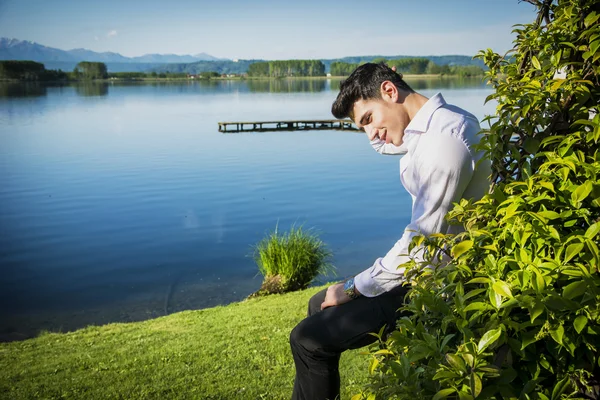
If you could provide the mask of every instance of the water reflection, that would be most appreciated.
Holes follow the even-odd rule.
[[[85,97],[91,97],[106,96],[111,88],[120,88],[135,87],[144,92],[158,92],[162,95],[167,93],[176,94],[188,94],[241,93],[317,93],[331,90],[337,92],[343,79],[338,78],[330,79],[266,79],[232,80],[161,81],[136,81],[70,83],[58,84],[36,83],[0,83],[0,98],[44,97],[48,95],[47,88],[58,88],[61,92],[63,88],[74,88],[77,95]],[[483,88],[485,84],[482,77],[469,78],[447,77],[437,77],[429,78],[409,77],[405,79],[414,90]]]
[[[109,84],[101,82],[87,82],[85,83],[80,83],[75,86],[76,93],[81,96],[86,97],[104,96],[108,95],[108,90]]]
[[[0,99],[5,97],[9,98],[30,97],[38,97],[47,95],[47,85],[42,84],[33,82],[29,82],[25,83],[8,83],[0,84]]]
[[[248,80],[247,85],[251,93],[252,92],[286,93],[297,92],[320,92],[326,89],[326,80],[322,79],[265,79],[263,80]]]

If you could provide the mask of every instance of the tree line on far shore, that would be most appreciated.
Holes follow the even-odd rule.
[[[391,67],[396,67],[396,71],[406,74],[413,74],[417,75],[426,74],[440,75],[479,76],[483,75],[484,71],[481,67],[473,65],[439,65],[425,58],[405,58],[395,59],[375,58],[370,62],[377,63],[385,63]],[[273,78],[303,76],[325,76],[325,66],[320,60],[286,60],[284,61],[278,61],[258,62],[250,64],[248,71],[248,77],[269,77]],[[330,67],[330,76],[348,76],[355,69],[364,62],[359,63],[333,62]]]
[[[384,63],[391,67],[396,67],[397,71],[404,74],[419,75],[423,74],[440,75],[456,75],[464,77],[469,76],[481,76],[485,73],[481,67],[474,65],[439,65],[425,58],[409,58],[393,59],[377,58],[370,61],[374,63]],[[329,73],[333,76],[347,76],[362,63],[332,62]]]
[[[108,72],[105,63],[99,62],[79,62],[72,72],[67,72],[60,70],[45,69],[44,64],[32,61],[9,60],[7,61],[0,61],[0,80],[41,81],[63,81],[96,80],[109,79],[113,78],[126,80],[147,79],[181,79],[188,78],[189,74],[185,73],[151,72]],[[203,79],[209,79],[219,77],[222,75],[216,72],[209,71],[194,75],[194,78]]]
[[[99,62],[79,62],[72,72],[65,72],[61,70],[49,70],[45,68],[44,64],[32,61],[9,61],[0,61],[0,80],[47,81],[59,81],[113,79],[133,80],[140,79],[183,79],[188,78],[209,79],[223,76],[217,72],[209,71],[193,75],[183,72],[127,72],[109,73],[105,63]],[[320,77],[326,75],[325,66],[320,60],[282,60],[280,61],[256,62],[249,65],[247,76],[254,77],[282,78],[289,77]],[[407,58],[395,59],[375,58],[372,62],[382,62],[391,67],[395,67],[399,73],[419,75],[423,74],[468,76],[476,76],[483,75],[484,71],[481,67],[473,65],[438,65],[425,58]],[[347,76],[362,63],[333,62],[330,67],[330,76]]]
[[[305,77],[312,77],[325,76],[325,66],[320,60],[284,60],[280,61],[255,62],[249,65],[248,72],[248,76],[253,77],[271,77],[275,78],[300,76]]]

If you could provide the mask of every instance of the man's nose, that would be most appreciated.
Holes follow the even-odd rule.
[[[371,140],[372,140],[377,136],[378,130],[372,127],[366,126],[365,125],[364,129],[370,141]]]

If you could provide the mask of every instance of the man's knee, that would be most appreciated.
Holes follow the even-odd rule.
[[[303,327],[302,321],[292,329],[289,340],[291,345],[292,349],[296,348],[299,346],[304,347],[304,343],[306,340],[305,331]]]
[[[325,299],[326,291],[328,289],[324,289],[311,297],[308,304],[308,316],[314,315],[316,313],[321,311],[321,305]]]
[[[311,327],[310,318],[307,318],[300,322],[290,333],[290,344],[293,350],[299,350],[312,353],[322,347],[322,345],[319,340],[319,335],[315,331],[313,327]]]

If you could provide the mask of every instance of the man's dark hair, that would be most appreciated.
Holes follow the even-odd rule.
[[[380,99],[381,95],[380,89],[382,81],[390,81],[399,89],[411,92],[414,92],[406,82],[402,79],[402,75],[395,72],[384,63],[377,64],[371,63],[367,63],[360,66],[353,71],[348,78],[341,82],[340,91],[332,106],[332,113],[336,118],[341,119],[348,117],[352,112],[355,102],[359,100]]]

